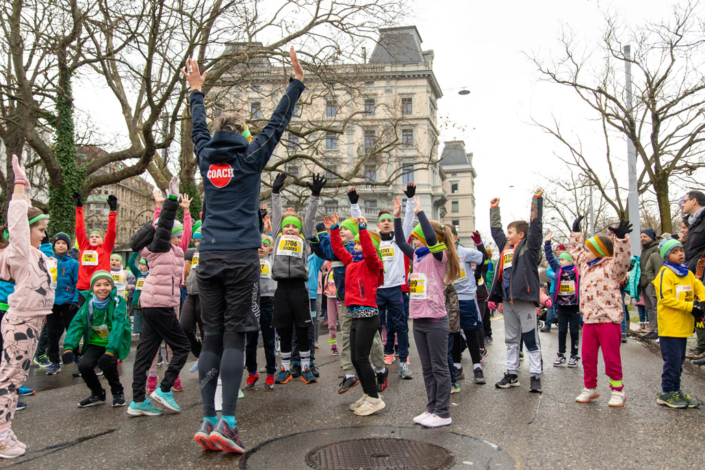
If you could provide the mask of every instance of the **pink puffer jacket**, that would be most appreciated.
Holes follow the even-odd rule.
[[[154,253],[144,247],[139,254],[146,259],[149,267],[149,276],[146,277],[140,297],[140,303],[143,308],[154,308],[158,307],[175,308],[179,306],[180,300],[180,280],[184,265],[184,252],[180,247],[172,245],[167,253]]]

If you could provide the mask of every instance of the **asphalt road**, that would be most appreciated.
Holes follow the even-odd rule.
[[[241,436],[249,452],[246,458],[204,451],[191,439],[202,418],[197,374],[188,371],[194,360],[189,360],[181,376],[185,392],[174,395],[183,409],[180,414],[168,412],[159,417],[128,418],[125,408],[97,407],[79,410],[76,403],[90,394],[80,378],[71,378],[75,366],[66,367],[58,376],[48,377],[33,366],[27,386],[38,389],[38,394],[25,398],[29,408],[20,412],[12,428],[29,447],[25,457],[0,462],[0,467],[51,469],[209,468],[288,469],[307,468],[301,456],[327,442],[387,434],[391,437],[406,435],[444,446],[456,455],[455,468],[472,468],[489,445],[508,459],[496,459],[488,468],[705,468],[703,415],[701,410],[673,410],[658,406],[654,400],[660,384],[661,358],[650,349],[632,339],[622,349],[626,403],[622,410],[607,407],[609,396],[608,378],[601,374],[598,387],[603,397],[585,406],[574,401],[582,388],[582,368],[572,369],[551,367],[557,348],[557,331],[541,334],[545,370],[542,395],[528,393],[528,361],[524,361],[520,373],[521,387],[505,390],[496,389],[493,384],[502,377],[505,366],[502,318],[493,320],[495,340],[484,366],[488,385],[476,385],[467,379],[461,382],[461,394],[452,395],[452,426],[438,430],[420,430],[412,422],[412,417],[424,411],[425,396],[418,357],[412,345],[411,366],[416,378],[405,382],[395,376],[398,364],[391,365],[390,386],[383,395],[388,407],[372,417],[355,417],[346,407],[363,393],[359,387],[343,395],[337,395],[340,371],[338,358],[330,355],[325,335],[320,338],[317,362],[322,375],[316,385],[293,381],[268,394],[262,391],[263,374],[256,389],[239,402],[237,417]],[[684,371],[683,390],[705,399],[705,380]],[[129,401],[131,393],[132,362],[121,365],[122,380]],[[472,370],[465,352],[466,372]]]

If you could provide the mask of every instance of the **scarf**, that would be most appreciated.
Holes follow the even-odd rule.
[[[394,231],[392,231],[387,234],[381,233],[380,232],[380,237],[382,241],[393,241],[394,239]]]
[[[664,265],[671,269],[676,275],[680,277],[684,277],[688,275],[689,269],[688,265],[684,264],[682,264],[678,265],[667,261],[664,261]]]
[[[704,208],[699,209],[694,215],[690,216],[689,215],[688,222],[689,226],[691,226],[695,225],[703,214],[703,210]]]
[[[353,261],[362,261],[363,259],[363,255],[362,251],[352,251],[351,253],[353,256]]]
[[[103,301],[99,301],[96,296],[91,297],[91,302],[95,308],[100,309],[104,309],[107,307],[110,300],[110,296],[109,296]]]
[[[592,266],[596,264],[598,262],[602,260],[602,258],[597,258],[591,261],[587,262],[588,266]]]
[[[417,249],[415,252],[417,259],[417,260],[421,261],[424,257],[430,253],[430,251],[428,247],[424,247]]]

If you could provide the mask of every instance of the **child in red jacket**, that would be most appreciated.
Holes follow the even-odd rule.
[[[357,416],[367,416],[383,409],[385,405],[378,393],[376,375],[370,363],[369,358],[375,334],[378,334],[380,323],[379,312],[377,306],[377,289],[384,283],[384,267],[379,247],[380,239],[378,235],[367,231],[367,220],[363,217],[358,218],[359,233],[355,238],[354,253],[350,253],[343,247],[337,211],[332,218],[334,224],[331,228],[331,242],[333,254],[346,265],[345,294],[344,302],[347,308],[347,315],[353,319],[350,333],[351,359],[364,391],[363,397],[349,407]]]

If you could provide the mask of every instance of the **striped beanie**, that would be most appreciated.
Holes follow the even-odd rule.
[[[193,234],[192,238],[195,240],[198,239],[199,241],[202,237],[201,231],[199,227]]]
[[[598,236],[594,236],[585,242],[587,248],[598,258],[610,257],[612,255],[602,241]]]
[[[178,220],[174,220],[174,222],[172,230],[171,237],[182,237],[184,234],[183,224],[179,221]]]
[[[683,245],[677,240],[671,238],[669,239],[665,239],[660,242],[659,247],[659,252],[662,257],[664,261],[667,261],[671,251],[677,247],[683,247]]]

